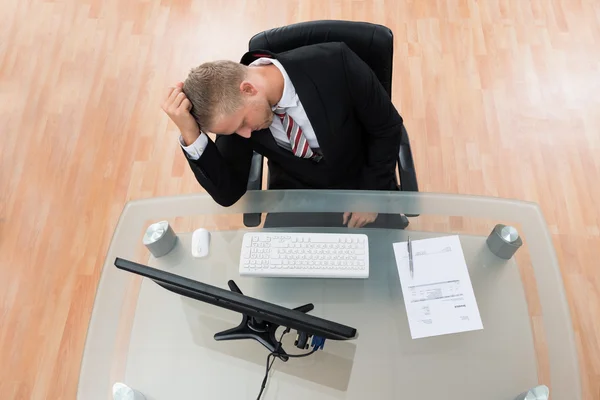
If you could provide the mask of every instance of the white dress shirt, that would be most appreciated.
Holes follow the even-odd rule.
[[[310,147],[314,149],[319,147],[317,139],[312,126],[289,77],[285,70],[279,61],[271,58],[259,58],[250,64],[250,66],[273,64],[277,67],[283,76],[284,80],[284,85],[282,97],[277,104],[272,107],[273,112],[277,108],[283,108],[288,115],[299,125]],[[202,132],[197,141],[186,147],[181,136],[179,140],[182,147],[185,151],[190,159],[195,160],[199,159],[203,152],[208,142],[208,137]],[[269,128],[276,142],[289,144],[290,142],[279,117],[274,116],[272,123]]]

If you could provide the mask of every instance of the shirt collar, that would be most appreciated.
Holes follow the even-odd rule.
[[[283,93],[281,98],[277,104],[272,107],[272,111],[278,108],[282,108],[297,107],[298,99],[296,94],[295,89],[287,73],[279,61],[275,59],[263,57],[256,60],[249,65],[251,66],[266,65],[271,64],[275,65],[279,70],[283,76],[284,80],[284,84]]]

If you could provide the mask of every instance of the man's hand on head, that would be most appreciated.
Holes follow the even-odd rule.
[[[168,88],[166,92],[161,106],[163,110],[171,119],[179,129],[185,145],[191,145],[200,135],[200,130],[198,125],[193,117],[190,113],[192,106],[190,102],[183,91],[183,82],[179,82],[174,86]]]
[[[343,215],[343,224],[348,226],[350,228],[360,228],[366,225],[375,221],[378,215],[377,213],[359,212],[345,212]]]

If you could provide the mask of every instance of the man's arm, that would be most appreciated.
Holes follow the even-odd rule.
[[[190,166],[198,182],[213,198],[220,205],[227,207],[235,203],[245,194],[249,175],[252,155],[252,149],[247,140],[233,133],[233,135],[218,135],[215,143],[208,138],[207,144],[198,160],[191,159],[184,150]]]
[[[182,149],[198,182],[213,198],[216,202],[223,206],[229,206],[235,203],[245,192],[250,169],[252,154],[252,149],[247,139],[242,138],[237,135],[217,136],[216,144],[201,132],[196,122],[189,112],[191,108],[191,104],[182,91],[183,83],[178,83],[175,87],[169,88],[163,101],[162,108],[178,127],[181,133],[180,144],[189,149]]]
[[[390,181],[395,180],[395,171],[399,150],[403,120],[393,105],[389,96],[370,67],[342,42],[341,49],[347,84],[349,88],[355,111],[367,134],[366,163],[363,169],[360,184],[360,189],[371,190],[390,190]]]

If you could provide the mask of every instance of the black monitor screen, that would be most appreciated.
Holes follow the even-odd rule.
[[[181,295],[264,320],[308,334],[336,340],[353,339],[356,335],[356,329],[334,322],[280,306],[247,296],[210,285],[120,258],[115,258],[115,264],[117,268],[149,278],[166,289]]]

